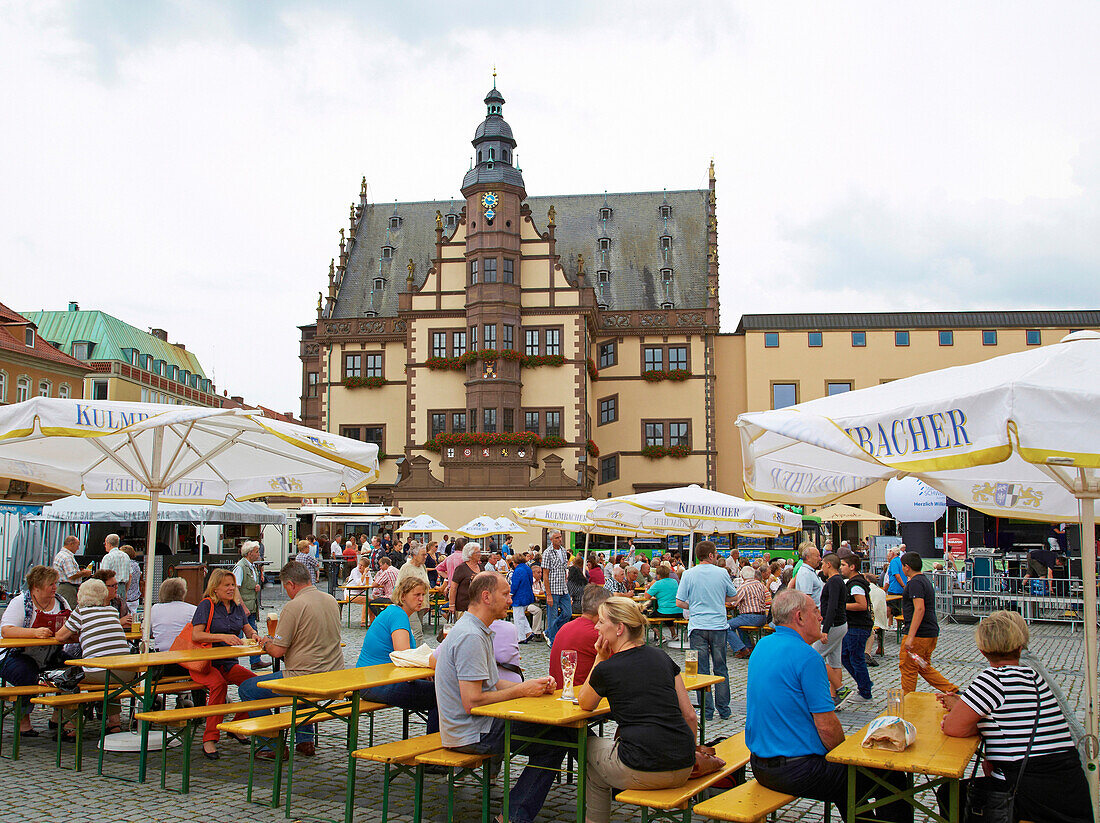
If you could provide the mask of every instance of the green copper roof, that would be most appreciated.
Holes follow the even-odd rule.
[[[123,349],[132,349],[204,378],[205,374],[195,355],[128,324],[104,312],[92,310],[79,311],[48,311],[20,312],[37,327],[41,337],[57,345],[64,353],[73,354],[72,343],[86,341],[94,343],[90,359],[98,361],[118,360],[129,363],[129,358],[123,355]]]

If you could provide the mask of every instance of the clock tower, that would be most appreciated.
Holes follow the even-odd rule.
[[[521,206],[527,195],[521,173],[514,163],[516,142],[502,114],[504,98],[496,88],[495,84],[484,100],[488,112],[474,135],[475,163],[464,177],[461,191],[466,201],[467,232],[466,251],[466,303],[468,346],[470,351],[491,350],[502,353],[510,350],[517,355],[478,358],[467,367],[466,394],[470,431],[493,433],[522,431],[520,351],[522,330],[520,312]]]

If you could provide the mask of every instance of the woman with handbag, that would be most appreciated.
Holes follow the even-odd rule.
[[[186,633],[190,627],[190,647],[233,646],[245,645],[241,633],[250,640],[262,643],[259,634],[249,625],[244,607],[237,599],[237,584],[232,570],[215,569],[211,574],[204,592],[204,598],[197,607],[190,626],[185,628],[181,636],[186,641]],[[227,690],[229,682],[238,685],[256,675],[232,659],[202,664],[188,664],[192,678],[207,688],[207,705],[217,705],[227,702]],[[209,759],[218,759],[217,744],[221,736],[217,728],[224,716],[211,716],[207,720],[203,738],[203,755]],[[173,649],[177,649],[181,641],[178,637]],[[248,739],[237,737],[239,742],[246,743]],[[244,719],[248,714],[242,714],[234,719]]]
[[[1041,823],[1093,823],[1094,818],[1086,778],[1064,714],[1045,680],[1033,669],[1020,665],[1020,654],[1029,641],[1029,630],[1023,618],[1016,612],[996,611],[980,622],[975,633],[977,647],[990,664],[959,694],[939,694],[939,700],[948,711],[941,724],[945,734],[959,738],[980,734],[985,748],[984,776],[963,782],[964,819],[980,819],[990,823],[1013,823],[1019,819]],[[947,808],[941,796],[941,810]]]
[[[589,712],[606,696],[612,717],[619,726],[616,738],[588,737],[587,788],[587,821],[606,823],[610,815],[610,802],[613,790],[675,788],[687,782],[695,764],[698,718],[688,696],[679,668],[663,650],[645,645],[647,621],[637,604],[631,598],[614,596],[599,604],[595,663],[578,692],[578,705]]]

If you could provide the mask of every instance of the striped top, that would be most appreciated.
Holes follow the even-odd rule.
[[[756,579],[751,580],[743,580],[734,599],[734,603],[740,614],[755,614],[766,615],[769,609],[770,593],[765,585]]]
[[[961,700],[981,717],[977,725],[986,747],[986,755],[990,760],[1003,761],[1022,760],[1027,750],[1028,741],[1036,722],[1036,682],[1039,688],[1038,709],[1038,724],[1030,756],[1040,756],[1074,748],[1066,720],[1056,699],[1043,678],[1027,666],[1001,666],[984,669],[960,694]]]
[[[117,654],[128,654],[130,650],[116,609],[108,604],[104,606],[81,606],[72,612],[65,623],[66,628],[79,635],[82,657],[87,658],[100,657]],[[87,667],[86,672],[99,671],[100,669]]]

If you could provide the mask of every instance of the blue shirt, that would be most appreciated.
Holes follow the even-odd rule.
[[[905,580],[905,576],[902,567],[901,557],[897,556],[891,560],[887,570],[888,580],[888,586],[887,590],[889,594],[903,594],[904,586],[897,581],[895,575],[899,575]]]
[[[359,667],[391,663],[389,655],[394,649],[391,632],[402,629],[408,632],[410,648],[416,648],[416,642],[411,630],[410,619],[403,609],[396,605],[391,605],[383,610],[372,622],[364,639],[357,665]]]
[[[512,606],[526,607],[534,602],[534,597],[532,585],[533,579],[531,570],[526,562],[516,563],[511,579]]]
[[[836,707],[831,696],[823,658],[794,630],[784,626],[777,626],[775,633],[759,640],[749,660],[746,693],[747,714],[745,727],[746,743],[751,753],[759,757],[825,755],[827,751],[814,724],[813,714],[833,712]]]
[[[728,630],[728,621],[725,603],[727,597],[732,598],[737,594],[726,569],[709,563],[701,563],[685,571],[676,594],[675,598],[688,604],[688,631],[697,630]]]

